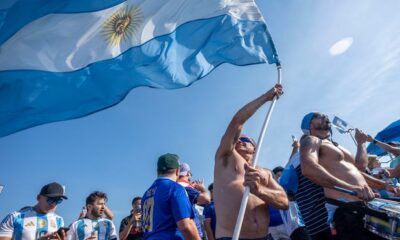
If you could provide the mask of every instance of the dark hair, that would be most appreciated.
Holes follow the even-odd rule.
[[[272,171],[274,174],[278,174],[276,173],[281,172],[285,169],[281,166],[279,166],[275,167]]]
[[[107,195],[108,194],[99,191],[95,191],[91,193],[86,199],[86,205],[91,204],[93,204],[96,200],[97,199],[105,199],[106,202],[108,200]]]
[[[166,174],[171,174],[177,171],[175,170],[177,169],[168,169],[166,170],[157,170],[157,174],[159,175]]]
[[[137,197],[133,198],[132,202],[132,206],[136,201],[143,199],[139,196],[135,196]]]
[[[211,183],[208,187],[209,192],[210,191],[213,191],[213,183]]]

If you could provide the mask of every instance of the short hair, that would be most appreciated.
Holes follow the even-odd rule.
[[[271,171],[275,174],[277,174],[279,172],[283,172],[284,168],[282,166],[278,166],[276,167]]]
[[[106,193],[98,191],[95,191],[91,193],[86,199],[86,205],[91,204],[93,204],[96,200],[97,199],[105,199],[106,202],[108,200],[107,195]]]
[[[213,183],[211,183],[208,187],[208,189],[210,192],[213,191]]]
[[[132,201],[132,205],[137,201],[142,199],[143,198],[139,196],[135,196],[137,197],[134,197]]]
[[[380,161],[376,158],[379,156],[373,154],[369,154],[368,157],[368,162],[367,167],[371,170],[372,170],[374,162],[378,162]]]
[[[167,170],[157,170],[157,174],[160,174],[158,175],[163,174],[171,174],[176,172],[176,169],[169,169]]]

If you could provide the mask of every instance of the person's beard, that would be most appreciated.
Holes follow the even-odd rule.
[[[99,209],[95,209],[95,207],[92,211],[92,215],[97,218],[101,217],[102,215],[102,211]]]

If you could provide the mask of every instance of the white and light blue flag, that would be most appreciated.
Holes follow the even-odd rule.
[[[342,119],[336,116],[335,115],[332,121],[332,125],[340,132],[338,133],[348,133],[350,127],[348,123]]]
[[[72,1],[50,0],[0,0],[0,136],[5,136],[17,131],[45,123],[81,117],[117,104],[135,87],[144,86],[156,88],[172,89],[186,87],[205,76],[222,63],[230,63],[236,65],[247,65],[267,62],[279,64],[277,54],[263,18],[253,0],[92,0]]]

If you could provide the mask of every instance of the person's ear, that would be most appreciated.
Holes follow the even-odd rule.
[[[91,204],[87,204],[86,207],[88,211],[91,211],[93,207]]]

